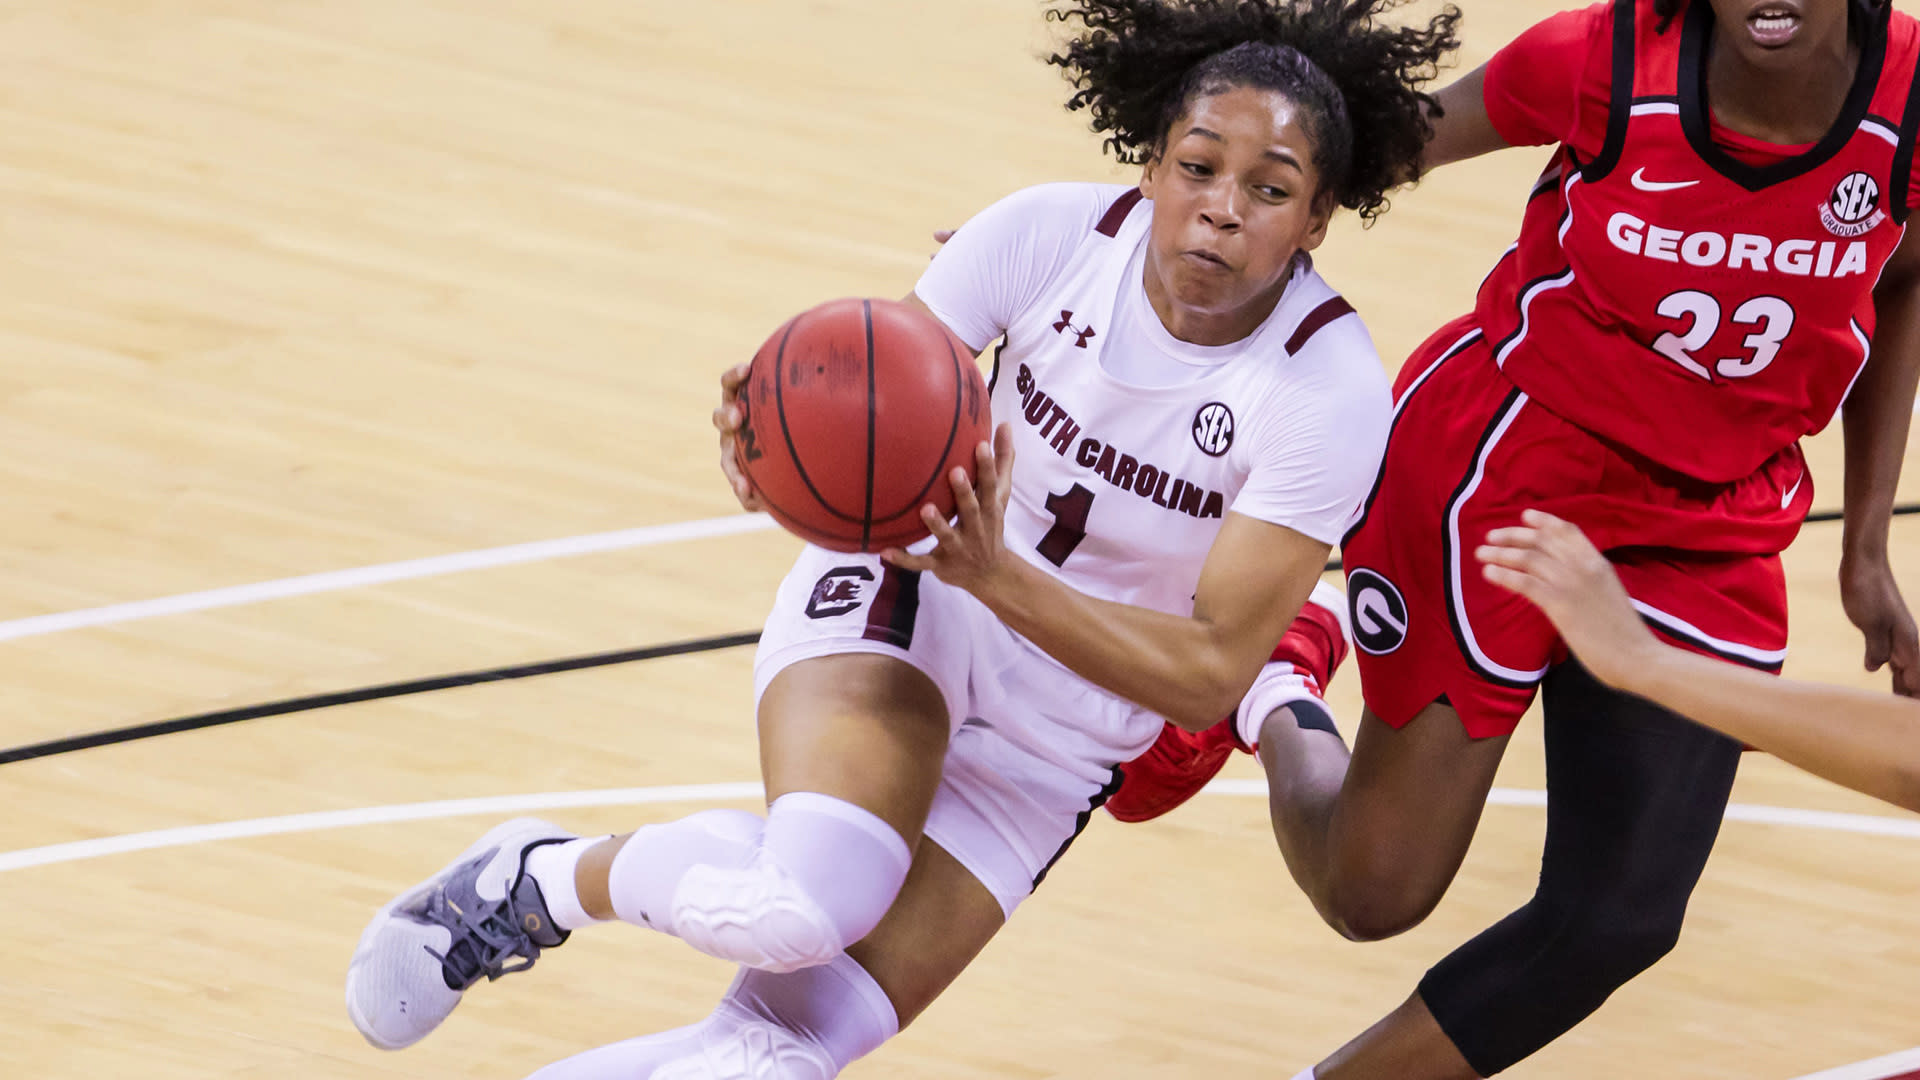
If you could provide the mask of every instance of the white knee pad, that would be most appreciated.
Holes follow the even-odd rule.
[[[650,1080],[831,1080],[847,1065],[873,1051],[899,1031],[896,1013],[884,991],[865,969],[844,954],[825,964],[794,973],[778,974],[749,969],[741,972],[719,1007],[701,1029],[698,1047],[668,1061],[651,1074]]]
[[[759,970],[782,973],[825,964],[872,930],[891,905],[908,872],[912,856],[904,840],[883,821],[863,808],[830,796],[803,792],[784,795],[772,806],[758,847],[743,865],[702,864],[687,869],[672,893],[672,931],[703,953]]]
[[[745,867],[732,868],[703,865],[689,869],[672,896],[672,924],[678,936],[702,953],[760,970],[783,973],[827,963],[846,948],[832,920],[789,872],[772,860],[764,850],[756,853]]]
[[[758,1019],[742,1024],[721,1037],[704,1041],[699,1051],[663,1064],[654,1070],[649,1080],[832,1080],[840,1070],[820,1046],[775,1023]]]

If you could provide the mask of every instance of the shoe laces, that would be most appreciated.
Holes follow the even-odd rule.
[[[445,954],[425,945],[426,951],[441,963],[447,986],[461,992],[484,977],[489,981],[532,967],[543,950],[522,927],[522,910],[511,888],[503,900],[480,911],[464,911],[449,900],[444,889],[434,891],[425,914],[428,918],[452,931],[452,939]],[[520,963],[509,963],[515,957],[522,958]]]

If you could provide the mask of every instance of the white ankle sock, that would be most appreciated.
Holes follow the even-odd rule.
[[[1293,1080],[1315,1080],[1313,1069],[1310,1067],[1296,1076]]]
[[[525,869],[539,887],[549,913],[561,930],[568,931],[603,921],[596,919],[585,910],[579,899],[576,887],[576,874],[578,861],[592,847],[606,840],[606,835],[578,839],[556,844],[542,844],[527,855]]]

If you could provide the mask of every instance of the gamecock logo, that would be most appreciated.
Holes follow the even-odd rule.
[[[809,618],[820,619],[841,615],[854,610],[861,605],[865,584],[874,581],[874,574],[867,568],[860,566],[846,566],[829,569],[816,583],[804,611]]]

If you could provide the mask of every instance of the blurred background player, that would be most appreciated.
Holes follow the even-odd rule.
[[[1430,100],[1416,90],[1454,46],[1452,9],[1422,29],[1377,25],[1378,2],[1170,6],[1089,1],[1055,10],[1080,31],[1055,57],[1118,157],[1144,165],[1139,187],[1060,183],[1019,192],[978,215],[939,254],[911,296],[977,350],[1004,333],[994,382],[995,446],[981,448],[974,487],[956,472],[956,523],[926,514],[937,544],[865,557],[807,548],[780,589],[755,664],[767,816],[716,810],[615,838],[578,838],[536,821],[499,826],[433,878],[384,907],[365,931],[346,980],[350,1016],[374,1045],[398,1049],[432,1031],[474,982],[521,968],[579,927],[616,918],[674,935],[742,969],[717,1011],[696,1025],[599,1049],[542,1070],[540,1077],[830,1077],[910,1022],[967,965],[1042,878],[1164,722],[1205,729],[1243,697],[1314,588],[1328,553],[1375,476],[1388,420],[1389,385],[1364,327],[1307,258],[1340,205],[1374,217],[1388,190],[1416,171]],[[738,370],[716,415],[726,467],[744,506],[756,501],[730,464]],[[825,585],[861,581],[853,599]]]
[[[1427,169],[1515,145],[1559,145],[1525,205],[1520,236],[1483,282],[1474,312],[1437,331],[1402,367],[1383,470],[1343,548],[1366,707],[1352,754],[1329,726],[1246,709],[1224,737],[1261,748],[1276,835],[1292,873],[1330,924],[1357,940],[1401,933],[1432,911],[1463,859],[1510,734],[1537,692],[1543,693],[1550,807],[1540,886],[1529,903],[1433,967],[1403,1006],[1314,1069],[1320,1080],[1490,1077],[1554,1040],[1672,948],[1723,816],[1741,744],[1594,680],[1536,608],[1482,579],[1467,560],[1477,539],[1534,505],[1578,524],[1610,558],[1640,614],[1671,642],[1721,660],[1775,673],[1786,655],[1786,586],[1779,559],[1813,500],[1798,440],[1843,416],[1846,460],[1842,603],[1865,637],[1868,668],[1891,662],[1897,692],[1920,690],[1920,646],[1887,558],[1887,532],[1920,365],[1920,249],[1904,244],[1920,105],[1911,100],[1920,46],[1914,20],[1872,0],[1615,0],[1548,18],[1440,94]],[[1144,800],[1170,802],[1204,784],[1216,759],[1156,751],[1128,769]]]
[[[1920,703],[1904,697],[1774,677],[1665,644],[1650,631],[1623,588],[1614,567],[1575,526],[1544,512],[1527,510],[1522,525],[1493,530],[1476,552],[1487,580],[1524,596],[1547,616],[1588,671],[1604,684],[1648,699],[1819,776],[1909,810],[1920,811]]]

